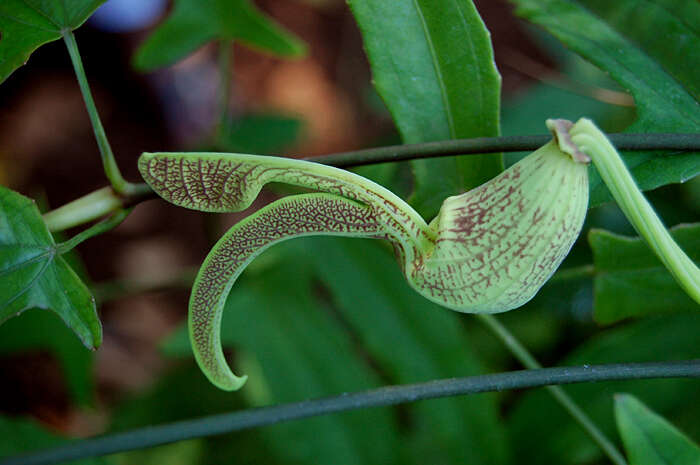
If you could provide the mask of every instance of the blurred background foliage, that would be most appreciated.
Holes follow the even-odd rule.
[[[158,200],[139,205],[118,229],[87,242],[68,258],[97,296],[105,340],[99,351],[89,353],[54,314],[34,309],[0,325],[0,455],[51,445],[65,436],[80,437],[249,407],[342,393],[385,385],[516,369],[518,365],[495,338],[468,315],[447,311],[415,295],[404,281],[387,245],[372,241],[325,238],[300,239],[274,247],[249,267],[227,302],[222,338],[236,370],[252,376],[240,393],[228,394],[211,386],[193,363],[184,325],[191,276],[215,240],[245,214],[215,215],[183,210]],[[218,40],[233,38],[223,26],[204,35],[197,27],[217,19],[196,14],[197,3],[181,1],[174,10],[163,0],[109,0],[76,34],[95,98],[117,159],[127,179],[137,180],[136,159],[144,151],[212,150],[309,156],[401,142],[398,131],[372,83],[360,33],[347,5],[341,0],[259,0],[249,17],[252,25],[265,14],[279,22],[252,44],[296,59],[273,58],[236,42],[223,72]],[[434,400],[396,407],[355,411],[80,462],[112,464],[370,464],[413,463],[450,464],[604,464],[600,451],[555,402],[540,389]],[[576,270],[573,277],[552,280],[526,307],[503,315],[502,320],[545,366],[700,358],[700,316],[650,256],[639,258],[639,246],[597,229],[633,236],[633,230],[614,203],[590,209],[583,234],[562,268]],[[39,50],[0,87],[0,183],[57,207],[105,184],[91,128],[64,44],[55,41]],[[502,80],[501,134],[508,135],[544,133],[544,119],[591,117],[606,131],[617,133],[636,119],[634,101],[607,74],[565,49],[556,39],[516,18],[508,2],[482,0],[474,2],[490,31]],[[700,439],[699,380],[653,380],[579,385],[565,388],[607,433],[616,439],[613,394],[629,391],[696,440]],[[699,221],[700,177],[686,183],[665,186],[647,194],[667,225]],[[395,165],[379,165],[356,170],[406,195],[412,190],[407,168]],[[697,226],[675,236],[695,261],[700,260]],[[153,55],[149,43],[169,40],[167,27],[181,40],[168,57]],[[651,279],[617,267],[627,256],[647,262]],[[628,320],[629,309],[643,304],[650,314],[666,309],[669,314]],[[641,293],[649,279],[662,286],[663,294]],[[254,209],[285,191],[273,189],[261,197]],[[507,166],[523,154],[506,154]],[[148,74],[135,70],[166,65]],[[167,15],[166,27],[150,34]],[[148,36],[147,47],[136,51]]]

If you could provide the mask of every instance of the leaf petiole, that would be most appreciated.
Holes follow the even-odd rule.
[[[132,209],[123,209],[118,211],[111,216],[95,224],[86,230],[82,231],[66,241],[57,244],[56,249],[57,253],[60,255],[68,252],[78,245],[86,240],[98,235],[102,234],[112,229],[117,226],[127,217],[131,210]]]
[[[104,216],[152,197],[153,193],[147,184],[141,183],[137,184],[130,184],[133,194],[129,196],[122,196],[116,193],[112,187],[108,186],[99,189],[44,214],[43,219],[50,231],[57,232],[90,222]]]

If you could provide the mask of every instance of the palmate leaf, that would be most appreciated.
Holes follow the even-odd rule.
[[[641,7],[636,0],[511,0],[517,7],[518,14],[546,29],[571,49],[606,72],[632,94],[637,106],[638,120],[626,130],[632,132],[652,133],[656,132],[697,133],[700,129],[700,76],[700,4],[695,0],[649,0]],[[684,182],[700,173],[700,153],[670,154],[647,152],[627,152],[622,155],[641,189],[647,190],[671,183]],[[610,194],[595,172],[591,177],[591,207],[610,200]]]
[[[433,0],[350,0],[350,5],[361,31],[372,70],[374,85],[390,110],[405,144],[449,139],[499,135],[500,76],[495,66],[489,35],[471,0],[453,0],[437,2]],[[444,158],[435,160],[418,160],[411,162],[415,177],[414,191],[410,203],[426,220],[434,217],[444,199],[479,185],[498,174],[502,169],[502,157],[495,155]]]
[[[593,253],[596,273],[594,280],[594,315],[597,322],[607,324],[616,322],[625,318],[660,313],[698,310],[698,305],[680,288],[671,275],[642,239],[622,236],[603,230],[591,230],[588,237]],[[700,264],[700,223],[675,226],[670,231],[671,235],[696,264]]]
[[[26,63],[31,53],[43,44],[59,39],[64,32],[73,30],[79,27],[105,0],[1,0],[0,5],[0,84],[4,81],[14,70]]]
[[[96,313],[95,300],[86,286],[60,255],[65,251],[54,240],[43,221],[34,201],[0,185],[0,323],[32,307],[54,310],[89,349],[101,345],[102,335],[101,325]]]
[[[620,394],[615,397],[615,414],[618,427],[626,450],[630,465],[696,465],[700,463],[700,447],[692,441],[662,417],[652,411],[632,395],[626,394]]]
[[[208,42],[214,40],[237,40],[257,50],[284,57],[300,57],[306,53],[306,48],[303,42],[277,24],[271,19],[263,14],[248,0],[215,0],[203,2],[199,0],[176,0],[170,16],[163,21],[138,49],[134,58],[134,65],[137,69],[148,71],[170,65],[183,58]]]

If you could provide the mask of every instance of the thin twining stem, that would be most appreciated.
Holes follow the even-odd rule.
[[[615,465],[627,465],[625,458],[612,441],[608,439],[593,421],[565,391],[559,385],[551,385],[545,387],[553,397],[582,428],[610,459]],[[495,316],[488,314],[478,314],[477,317],[499,338],[518,361],[528,369],[538,369],[543,368],[534,357],[520,342]]]
[[[422,383],[392,386],[294,403],[250,409],[132,430],[91,439],[78,440],[53,448],[0,460],[0,465],[45,465],[162,445],[179,441],[238,431],[297,419],[362,408],[388,406],[420,400],[496,391],[588,382],[661,378],[700,378],[700,359],[683,361],[597,365],[577,367],[562,367],[515,371],[495,374],[437,380]]]
[[[475,155],[489,153],[528,151],[535,150],[551,139],[551,135],[526,135],[452,140],[415,144],[380,147],[313,157],[306,157],[302,159],[338,167],[348,167],[425,158],[435,158],[458,155]],[[55,232],[89,222],[126,206],[130,206],[157,197],[146,183],[130,184],[130,194],[120,195],[106,187],[71,202],[46,214],[45,219],[50,230]],[[700,134],[609,134],[608,137],[619,150],[664,150],[677,152],[688,151],[700,151]],[[104,200],[97,205],[82,200],[90,196],[98,196]],[[57,210],[61,210],[60,215],[53,215]]]
[[[347,167],[372,164],[459,155],[475,155],[489,153],[533,151],[551,140],[551,135],[525,135],[523,136],[509,136],[463,139],[380,147],[332,154],[304,159],[338,167]],[[700,151],[700,134],[645,134],[617,133],[607,135],[608,139],[620,150],[644,151],[649,150],[689,151]]]

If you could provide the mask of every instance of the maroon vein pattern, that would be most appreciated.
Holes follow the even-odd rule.
[[[250,261],[271,245],[293,237],[320,234],[371,237],[385,237],[384,227],[375,221],[372,210],[358,202],[327,194],[310,194],[287,197],[277,201],[238,223],[217,242],[201,268],[191,295],[189,321],[191,338],[198,359],[215,380],[227,379],[230,375],[224,360],[220,342],[220,327],[224,303],[233,283]]]

